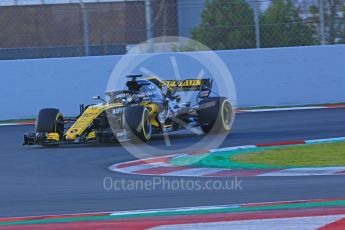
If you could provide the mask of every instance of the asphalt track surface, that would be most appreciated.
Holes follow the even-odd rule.
[[[206,190],[164,189],[160,186],[150,190],[105,190],[103,186],[104,177],[110,177],[114,180],[152,180],[151,176],[145,176],[113,173],[106,168],[112,164],[136,159],[120,145],[100,146],[81,145],[65,146],[57,148],[46,148],[34,146],[21,146],[23,133],[32,131],[33,126],[28,126],[16,126],[0,127],[0,217],[28,216],[113,211],[212,205],[233,204],[255,202],[282,201],[304,199],[335,198],[345,198],[345,176],[278,177],[252,177],[240,178],[242,190]],[[250,113],[238,114],[235,123],[232,133],[224,141],[223,146],[233,146],[295,140],[326,138],[345,136],[345,109],[322,109],[314,110]],[[156,137],[151,144],[159,149],[170,148],[178,149],[196,142],[203,137],[185,132],[178,132],[170,137],[172,146],[166,147],[163,137]],[[180,179],[176,177],[168,177],[168,181]],[[234,178],[216,178],[224,181]],[[203,181],[210,178],[194,178]],[[152,155],[160,155],[158,151]]]

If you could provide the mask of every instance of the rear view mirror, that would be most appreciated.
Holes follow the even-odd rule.
[[[100,98],[102,97],[98,95],[99,96],[93,96],[92,98],[95,100],[99,100],[105,103],[107,103],[104,99]]]

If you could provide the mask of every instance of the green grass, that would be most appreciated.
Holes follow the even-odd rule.
[[[182,156],[173,158],[168,162],[174,165],[180,166],[203,167],[220,168],[239,169],[282,168],[318,167],[345,166],[345,142],[335,142],[331,143],[284,146],[262,147],[258,148],[216,152],[210,153]]]
[[[345,142],[340,142],[338,143],[331,143],[308,145],[297,146],[284,148],[278,148],[261,151],[257,152],[253,152],[241,154],[237,154],[229,156],[228,159],[230,161],[236,162],[244,164],[257,164],[269,166],[294,167],[315,167],[338,166],[345,166]]]
[[[2,120],[1,119],[0,124],[12,123],[25,122],[32,122],[36,120],[33,118],[30,119],[18,119]]]

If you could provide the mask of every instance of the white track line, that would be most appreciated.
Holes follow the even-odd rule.
[[[141,164],[139,165],[131,166],[127,167],[114,169],[117,171],[127,173],[132,173],[140,170],[153,168],[157,167],[157,166],[150,164]]]
[[[192,169],[187,169],[179,170],[163,174],[161,175],[168,176],[202,176],[208,174],[216,173],[222,171],[226,170],[225,169],[209,168],[190,168]]]
[[[210,152],[216,152],[227,151],[231,151],[243,149],[257,148],[257,146],[255,145],[247,145],[243,146],[229,147],[214,149],[210,150]]]
[[[278,171],[264,173],[257,176],[303,176],[322,175],[333,175],[337,173],[345,170],[345,167],[322,167],[318,168],[295,168],[285,169]]]

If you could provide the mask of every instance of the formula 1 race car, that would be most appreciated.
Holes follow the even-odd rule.
[[[86,106],[80,105],[80,115],[73,119],[65,119],[60,111],[54,108],[46,108],[39,111],[35,125],[35,133],[24,134],[24,145],[32,145],[36,144],[44,146],[52,145],[56,145],[60,143],[79,143],[96,142],[100,143],[119,142],[127,140],[134,140],[149,141],[153,133],[161,133],[199,126],[204,133],[225,133],[230,131],[234,114],[232,106],[229,100],[224,97],[210,97],[212,86],[212,79],[207,79],[169,80],[165,81],[155,77],[150,77],[143,79],[138,79],[143,75],[129,75],[125,90],[107,92],[108,100],[106,101],[97,96],[94,99],[102,100],[102,103]],[[182,91],[194,91],[198,93],[195,99],[195,105],[191,105],[191,101],[182,101],[181,94]]]

